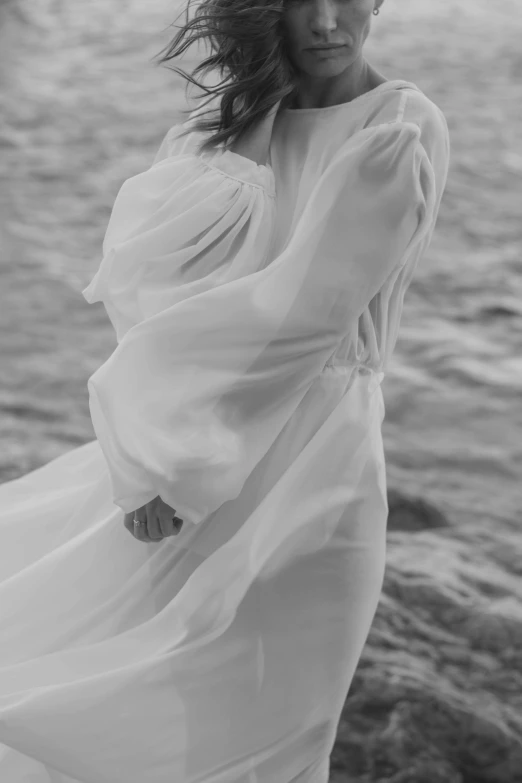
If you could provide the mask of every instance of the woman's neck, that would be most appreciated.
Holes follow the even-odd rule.
[[[336,105],[349,102],[371,90],[388,80],[365,61],[363,61],[361,69],[357,76],[353,78],[350,84],[345,83],[342,90],[321,94],[317,92],[313,95],[304,88],[300,87],[298,93],[293,98],[291,103],[285,107],[292,109],[324,108],[332,105]]]

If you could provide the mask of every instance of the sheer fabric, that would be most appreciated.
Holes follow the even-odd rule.
[[[129,182],[116,204],[105,245],[107,265],[84,294],[89,301],[104,301],[121,342],[110,358],[89,380],[91,414],[96,435],[109,461],[116,503],[127,513],[159,495],[190,523],[197,524],[225,502],[237,496],[249,474],[270,447],[348,331],[389,278],[423,242],[432,227],[437,200],[433,170],[414,123],[398,122],[365,129],[349,139],[319,178],[292,237],[280,255],[270,260],[269,247],[275,220],[274,200],[261,186],[226,178],[192,154],[172,155]],[[237,264],[230,245],[237,239],[239,215],[245,235],[239,256],[245,255],[249,262]],[[216,191],[224,204],[216,215]],[[146,219],[143,201],[152,207]],[[149,193],[161,193],[161,200],[151,198]],[[129,330],[131,315],[137,322]]]
[[[106,234],[100,267],[83,293],[88,302],[103,302],[115,331],[118,346],[88,381],[89,402],[96,439],[0,487],[0,779],[28,783],[326,783],[339,717],[377,608],[384,575],[387,513],[386,474],[381,428],[385,412],[381,384],[396,341],[404,294],[432,235],[447,174],[449,150],[447,128],[441,112],[413,84],[395,80],[341,107],[283,113],[276,121],[267,167],[225,150],[198,156],[195,133],[180,139],[177,127],[168,132],[150,169],[125,182],[117,197]],[[159,495],[186,521],[180,535],[155,544],[140,544],[123,528],[123,515]]]

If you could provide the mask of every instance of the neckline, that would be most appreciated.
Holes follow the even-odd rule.
[[[285,108],[281,110],[282,114],[294,115],[298,116],[305,115],[316,115],[320,116],[347,107],[351,107],[355,104],[374,96],[378,93],[383,92],[389,89],[394,89],[399,86],[407,86],[417,90],[420,89],[413,83],[399,78],[394,80],[389,80],[378,85],[374,88],[349,101],[325,107],[319,107],[299,109],[295,109]]]

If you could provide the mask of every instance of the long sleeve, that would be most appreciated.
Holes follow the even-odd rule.
[[[119,343],[130,328],[166,308],[215,286],[257,270],[267,259],[275,196],[273,171],[237,154],[220,149],[198,155],[193,150],[200,134],[193,132],[187,136],[176,138],[176,132],[186,125],[173,127],[166,135],[150,169],[125,181],[116,198],[103,243],[103,258],[97,272],[82,294],[89,303],[103,302]]]
[[[364,129],[351,137],[320,176],[286,248],[275,258],[266,258],[267,247],[252,222],[270,232],[269,222],[275,220],[270,198],[262,191],[263,216],[251,209],[243,234],[235,233],[235,244],[223,230],[217,245],[208,244],[205,264],[234,264],[226,253],[243,254],[248,272],[223,278],[218,284],[178,296],[175,262],[170,277],[165,271],[155,306],[141,309],[142,320],[127,331],[113,353],[88,381],[92,422],[110,470],[114,502],[128,513],[159,494],[184,519],[196,525],[227,501],[238,496],[251,471],[269,449],[353,323],[391,275],[417,247],[421,253],[435,221],[438,202],[433,168],[420,139],[420,129],[415,123],[400,122]],[[174,161],[161,169],[168,201],[158,194],[157,210],[164,221],[178,227],[165,235],[170,241],[151,250],[147,229],[140,225],[134,238],[143,240],[140,251],[169,269],[170,260],[185,252],[185,264],[200,263],[188,251],[196,246],[179,215],[184,206],[167,172],[185,177],[183,165]],[[214,194],[222,187],[229,201],[251,199],[253,186],[242,182],[232,194],[229,178],[218,172],[212,181],[216,224],[223,219],[223,210]],[[195,215],[210,208],[210,193],[206,202],[191,205]],[[227,231],[236,231],[231,220]]]

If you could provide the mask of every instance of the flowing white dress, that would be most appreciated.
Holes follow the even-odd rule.
[[[433,232],[448,170],[448,130],[443,114],[414,84],[395,79],[348,103],[323,109],[287,110],[276,118],[267,167],[223,149],[199,156],[194,150],[201,133],[178,138],[178,126],[170,129],[151,168],[123,183],[107,229],[100,268],[83,294],[88,302],[103,302],[116,332],[118,347],[87,382],[95,439],[0,487],[0,781],[17,783],[326,783],[340,714],[378,604],[384,574],[387,507],[385,463],[381,433],[384,407],[381,384],[397,338],[404,293]],[[136,541],[123,526],[123,515],[159,495],[186,521],[180,534],[149,545]]]

